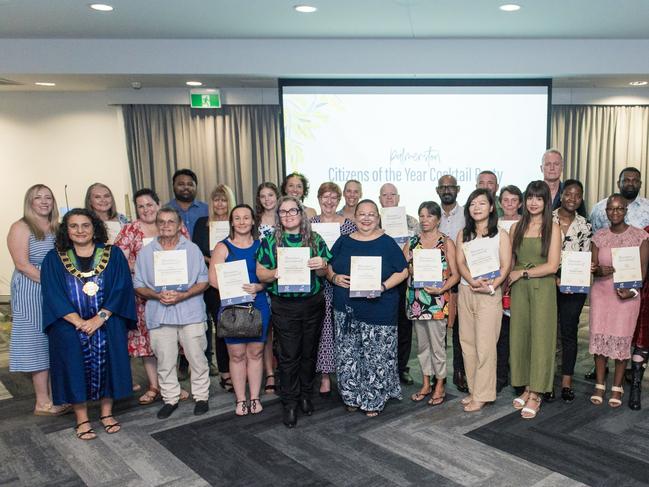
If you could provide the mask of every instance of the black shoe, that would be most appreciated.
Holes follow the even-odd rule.
[[[453,376],[453,383],[456,387],[459,392],[467,393],[469,392],[465,376],[463,372],[459,370],[455,370]]]
[[[645,368],[645,364],[642,362],[632,362],[632,382],[628,405],[630,409],[635,410],[641,410],[641,395],[642,379],[644,374]]]
[[[160,419],[166,419],[171,416],[172,413],[177,409],[178,405],[177,403],[175,404],[171,404],[165,403],[161,409],[157,412],[157,418]]]
[[[561,394],[561,396],[562,400],[568,403],[572,402],[575,398],[575,394],[572,388],[570,387],[562,387]]]
[[[302,412],[308,416],[312,415],[314,411],[314,408],[312,403],[310,399],[302,399],[300,402],[300,407]]]
[[[543,401],[546,402],[550,403],[555,401],[556,398],[554,390],[552,390],[552,391],[544,393],[543,396]]]
[[[195,400],[194,415],[197,416],[202,415],[208,412],[209,410],[209,404],[207,400],[197,400],[196,402]]]
[[[414,381],[408,371],[404,371],[400,373],[400,381],[406,385],[410,385],[414,384]]]
[[[292,428],[296,426],[297,422],[297,411],[295,407],[288,407],[284,408],[283,415],[283,424],[289,428]]]
[[[594,366],[589,372],[584,375],[584,378],[587,380],[596,380],[596,371]],[[609,372],[609,370],[608,365],[605,370],[605,375],[607,376]]]
[[[215,364],[211,363],[209,363],[209,375],[210,377],[214,377],[219,375],[219,373],[218,369]]]

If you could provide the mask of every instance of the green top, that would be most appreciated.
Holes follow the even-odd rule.
[[[274,233],[261,239],[261,244],[256,253],[256,260],[263,266],[268,269],[276,269],[277,265],[277,242]],[[293,292],[291,293],[279,293],[277,280],[275,280],[265,289],[271,294],[286,297],[305,297],[314,295],[320,292],[323,288],[323,278],[318,276],[315,271],[311,271],[311,287],[310,292],[306,293]],[[330,260],[331,254],[325,242],[318,233],[312,231],[312,236],[314,244],[310,253],[311,257],[320,257]],[[302,235],[283,233],[282,238],[282,246],[287,247],[302,247]]]

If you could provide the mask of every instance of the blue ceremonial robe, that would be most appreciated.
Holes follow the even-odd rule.
[[[50,251],[44,259],[41,271],[41,285],[43,297],[43,329],[49,339],[51,385],[54,404],[81,403],[102,398],[117,399],[132,395],[132,380],[127,345],[127,328],[136,328],[136,317],[134,293],[130,271],[126,260],[120,249],[113,246],[107,266],[99,275],[86,278],[75,277],[66,270],[56,250]],[[84,319],[91,319],[102,307],[112,312],[111,318],[90,337],[62,318],[67,314],[76,312]],[[98,291],[95,296],[88,296],[82,292],[82,286],[89,281],[97,283]]]

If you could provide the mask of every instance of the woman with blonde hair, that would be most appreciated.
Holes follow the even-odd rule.
[[[129,222],[128,218],[124,215],[117,212],[115,201],[113,194],[109,187],[102,183],[97,182],[89,186],[86,192],[84,206],[87,210],[95,212],[103,222],[112,221],[119,222],[122,226]]]
[[[48,339],[42,330],[42,301],[40,280],[41,276],[41,265],[45,256],[54,246],[59,217],[56,201],[50,188],[39,183],[29,188],[25,195],[23,217],[11,225],[7,238],[8,248],[15,267],[11,282],[11,303],[13,316],[10,346],[10,372],[31,372],[36,399],[34,415],[60,415],[70,410],[70,405],[54,406],[51,398],[50,385]]]

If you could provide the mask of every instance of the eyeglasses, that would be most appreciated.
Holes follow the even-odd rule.
[[[625,207],[607,207],[606,210],[607,212],[614,213],[622,213],[627,211],[627,208]]]
[[[436,188],[441,191],[453,190],[457,190],[459,186],[455,185],[441,185]]]
[[[298,208],[292,208],[288,210],[279,210],[277,214],[281,217],[292,216],[296,216],[302,211]]]

